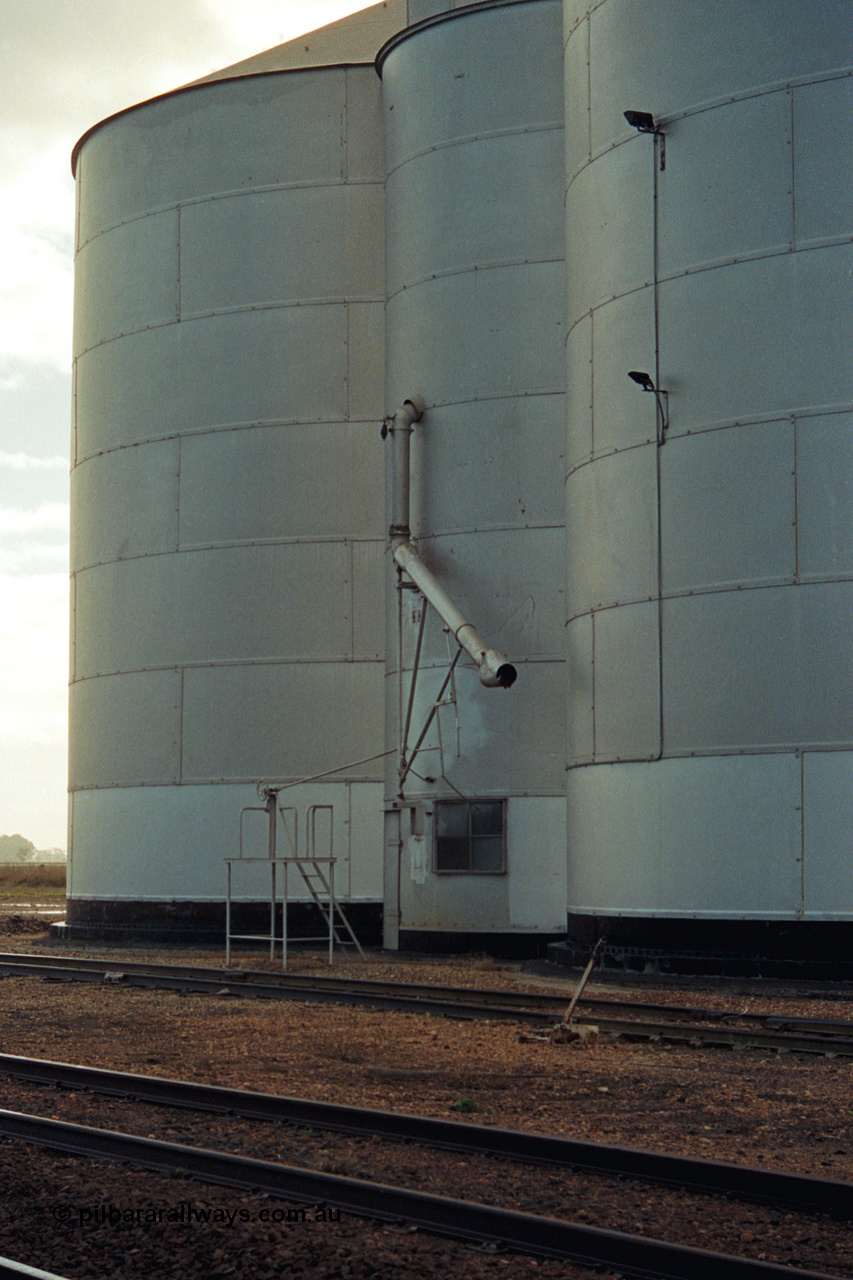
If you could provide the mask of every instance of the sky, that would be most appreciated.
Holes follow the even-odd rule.
[[[41,849],[66,848],[67,764],[70,371],[73,282],[74,190],[69,155],[78,137],[104,117],[368,6],[363,0],[83,0],[0,0],[0,383],[0,834],[20,833]]]

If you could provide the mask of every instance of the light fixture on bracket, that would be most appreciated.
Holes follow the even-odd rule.
[[[631,370],[627,375],[644,391],[654,394],[660,417],[661,427],[660,442],[663,443],[668,426],[668,394],[666,390],[657,388],[649,374],[643,371]]]
[[[634,110],[626,110],[623,114],[628,124],[639,132],[650,134],[660,141],[660,168],[662,172],[665,168],[665,135],[651,114],[647,112]]]

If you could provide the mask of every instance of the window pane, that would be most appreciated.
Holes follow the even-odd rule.
[[[437,803],[436,808],[436,831],[440,840],[446,837],[466,838],[468,833],[467,818],[467,805],[463,803]]]
[[[470,804],[471,816],[471,835],[476,836],[498,836],[502,834],[503,826],[503,802],[497,802],[478,802]]]
[[[436,850],[436,870],[443,871],[469,871],[468,859],[469,845],[467,838],[459,838],[446,837],[437,839]]]
[[[471,839],[471,871],[496,872],[503,870],[503,840],[501,835],[476,838]]]

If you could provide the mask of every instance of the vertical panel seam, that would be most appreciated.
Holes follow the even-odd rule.
[[[804,767],[805,753],[801,751],[800,756],[800,908],[799,912],[801,919],[805,914],[805,824],[804,801]]]
[[[794,112],[794,89],[789,89],[790,103],[790,126],[791,170],[790,174],[791,186],[791,248],[794,249],[797,243],[796,197],[795,168],[795,162],[794,155],[795,151]]]
[[[183,750],[184,728],[184,681],[185,671],[183,667],[179,667],[179,671],[178,742],[178,783],[180,786],[183,782]]]
[[[182,316],[182,208],[180,204],[176,207],[177,221],[177,239],[176,252],[177,256],[176,269],[176,321],[180,323]]]
[[[182,545],[181,512],[181,505],[182,495],[181,491],[182,483],[182,458],[183,438],[179,437],[176,442],[177,448],[176,481],[176,498],[175,496],[176,508],[175,512],[176,520],[176,543],[175,548],[176,552],[180,552]]]
[[[588,162],[591,163],[592,155],[592,131],[591,108],[591,91],[592,87],[591,64],[591,28],[592,14],[589,12],[586,19],[587,59],[587,122],[588,144]]]
[[[800,575],[799,560],[799,541],[798,496],[799,483],[798,472],[798,424],[796,415],[792,415],[791,419],[793,431],[793,499],[794,509],[793,513],[794,537],[794,581],[798,584]]]
[[[594,433],[595,419],[594,409],[595,389],[595,313],[591,310],[589,314],[590,318],[590,461],[595,457],[595,437]]]
[[[591,709],[592,715],[592,759],[595,760],[597,752],[596,733],[596,723],[595,656],[595,632],[596,614],[594,609],[591,614],[591,679],[592,701]]]

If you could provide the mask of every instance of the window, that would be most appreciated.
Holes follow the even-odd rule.
[[[505,870],[505,802],[501,801],[459,801],[437,802],[435,806],[435,845],[434,868],[436,872],[503,874]]]

